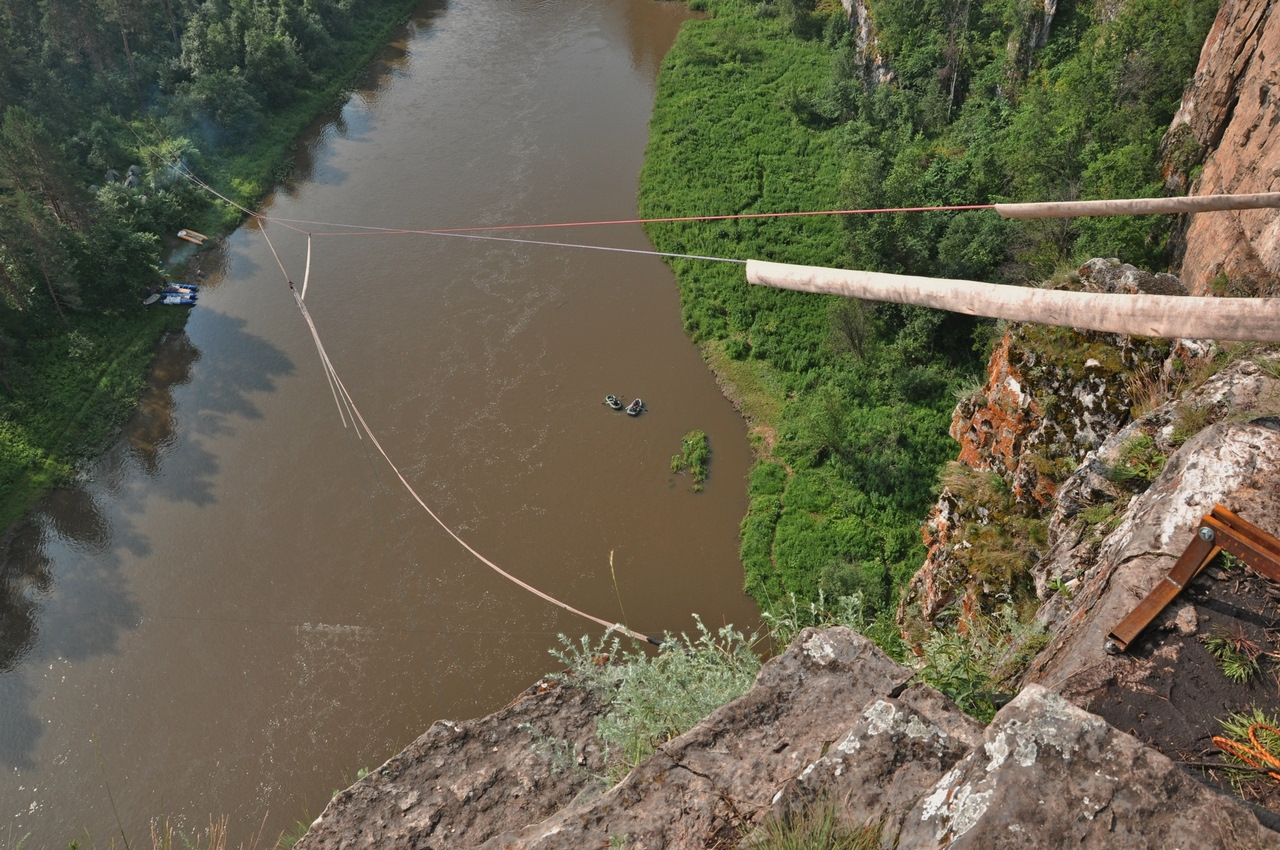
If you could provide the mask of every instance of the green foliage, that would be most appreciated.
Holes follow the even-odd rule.
[[[748,637],[726,625],[713,634],[695,614],[697,634],[666,635],[656,652],[640,644],[627,651],[618,636],[608,632],[596,641],[585,635],[574,641],[560,634],[560,647],[550,651],[566,669],[554,677],[592,691],[600,698],[605,708],[597,723],[597,735],[606,756],[605,779],[614,784],[664,743],[694,727],[704,716],[748,691],[763,662],[756,648],[765,642],[758,634]],[[812,602],[799,602],[795,596],[764,614],[768,645],[785,648],[804,629],[841,625],[864,633],[900,661],[906,654],[890,612],[881,610],[869,617],[864,601],[858,594],[839,598],[829,605],[820,591]],[[569,742],[553,739],[527,725],[520,727],[531,734],[533,748],[550,761],[553,771],[581,772],[581,750]]]
[[[842,87],[843,82],[864,72],[855,64],[837,60],[829,87],[843,93],[840,132],[849,148],[843,189],[850,207],[902,207],[1006,201],[1152,196],[1164,191],[1157,151],[1218,7],[1214,0],[1136,0],[1092,17],[1089,5],[1059,9],[1046,48],[1030,50],[1035,8],[996,0],[879,0],[871,5],[880,47],[898,77],[898,86]],[[857,267],[968,278],[1022,280],[1047,276],[1059,261],[1115,255],[1140,266],[1166,263],[1169,218],[1119,217],[1012,223],[978,212],[957,214],[858,216],[846,220]]]
[[[1213,412],[1212,407],[1200,404],[1182,404],[1177,411],[1169,439],[1176,446],[1180,446],[1193,436],[1205,428],[1211,421]]]
[[[1121,510],[1123,506],[1113,501],[1092,505],[1081,510],[1079,515],[1086,526],[1099,526],[1104,534],[1109,533],[1118,525],[1122,518],[1123,514]]]
[[[666,635],[655,655],[639,647],[626,651],[617,637],[606,633],[597,643],[584,636],[576,643],[560,635],[562,647],[551,652],[568,670],[560,676],[596,693],[607,707],[597,723],[597,734],[606,751],[611,779],[616,781],[651,754],[657,747],[688,730],[711,711],[747,692],[762,662],[752,650],[756,637],[747,638],[727,625],[714,634],[696,617],[697,637]]]
[[[1126,439],[1119,449],[1115,464],[1107,468],[1107,476],[1112,482],[1137,490],[1143,490],[1152,483],[1162,470],[1167,459],[1157,448],[1152,438],[1144,433],[1138,432]]]
[[[1061,577],[1057,577],[1047,582],[1047,587],[1049,591],[1055,594],[1060,595],[1067,600],[1071,600],[1074,596],[1075,587],[1075,583]]]
[[[951,542],[951,555],[964,566],[973,581],[997,585],[1005,593],[1026,582],[1028,570],[1042,554],[1047,545],[1047,522],[1033,515],[1026,515],[1017,503],[1007,482],[997,472],[975,470],[957,461],[947,465],[941,477],[942,486],[959,500],[979,508],[974,513],[983,517],[982,522],[969,522]]]
[[[179,328],[186,317],[180,310],[140,311],[127,317],[74,317],[71,329],[59,334],[26,340],[23,358],[10,364],[4,374],[13,392],[0,395],[0,525],[7,525],[19,517],[32,498],[69,477],[80,462],[94,455],[114,434],[120,423],[132,412],[143,386],[142,377],[154,356],[155,346],[162,333]]]
[[[679,474],[687,469],[694,483],[692,489],[696,492],[701,490],[707,475],[707,465],[710,455],[708,438],[704,431],[695,430],[687,432],[683,437],[681,453],[674,455],[671,462],[671,472]]]
[[[923,665],[920,676],[924,681],[951,697],[962,710],[984,723],[989,722],[1005,699],[1000,689],[1022,672],[1036,654],[1048,644],[1049,638],[1042,623],[1022,620],[1013,604],[1005,603],[991,615],[978,614],[966,619],[959,629],[933,631],[922,646]]]
[[[786,647],[806,628],[847,627],[871,639],[895,660],[905,664],[907,652],[891,610],[869,608],[861,595],[831,596],[820,590],[815,598],[805,602],[800,602],[794,594],[762,611],[762,619],[768,629],[771,641],[775,647]]]
[[[239,222],[240,211],[215,206],[181,174],[181,166],[197,169],[208,182],[231,188],[239,201],[253,205],[274,180],[300,130],[333,102],[413,4],[406,0],[195,0],[179,3],[9,3],[0,19],[0,325],[0,522],[9,523],[34,496],[66,477],[131,410],[158,334],[184,316],[178,311],[147,313],[140,304],[146,285],[159,282],[161,239],[185,225],[215,234]],[[131,164],[142,169],[136,187],[107,178],[108,169],[122,177]]]
[[[1262,649],[1257,642],[1249,638],[1239,627],[1232,629],[1219,628],[1212,633],[1201,638],[1207,650],[1217,661],[1225,676],[1232,681],[1239,684],[1248,684],[1260,673],[1259,658]]]

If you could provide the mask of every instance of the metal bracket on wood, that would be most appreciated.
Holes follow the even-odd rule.
[[[1107,637],[1105,648],[1111,654],[1123,652],[1160,613],[1221,550],[1235,556],[1260,575],[1280,583],[1280,540],[1219,505],[1202,518],[1190,543],[1171,569],[1138,605]]]

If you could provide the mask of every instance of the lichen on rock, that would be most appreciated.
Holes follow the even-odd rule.
[[[1008,325],[990,358],[986,385],[957,405],[950,432],[960,445],[958,460],[944,476],[940,500],[924,526],[927,560],[902,595],[897,620],[905,638],[915,644],[933,627],[991,610],[991,599],[1029,598],[1034,569],[1053,542],[1044,532],[1059,488],[1110,438],[1131,420],[1135,408],[1154,404],[1218,350],[1212,344],[1194,340],[1157,340],[1041,326]],[[1146,272],[1111,259],[1098,258],[1053,285],[1099,292],[1186,295],[1186,291],[1174,276]],[[996,486],[982,486],[981,477],[994,478]],[[1034,591],[1043,596],[1045,587],[1037,580]]]

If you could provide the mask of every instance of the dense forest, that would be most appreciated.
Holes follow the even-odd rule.
[[[288,171],[288,150],[304,125],[334,103],[414,3],[399,0],[0,0],[0,526],[10,524],[36,495],[67,476],[106,439],[133,407],[159,334],[184,322],[180,311],[145,310],[140,303],[147,287],[161,282],[161,256],[180,226],[217,234],[236,221],[237,212],[216,204],[184,175],[188,171],[229,190],[248,206]]]
[[[862,42],[839,5],[809,0],[696,0],[710,14],[686,25],[662,69],[640,197],[645,217],[1149,196],[1166,192],[1162,162],[1191,169],[1202,152],[1160,147],[1218,6],[1217,0],[1061,0],[1050,27],[1042,3],[1025,0],[867,0],[874,38]],[[923,560],[920,526],[937,493],[939,470],[956,450],[946,432],[957,395],[977,387],[994,326],[921,308],[868,304],[748,286],[738,266],[676,259],[685,325],[752,422],[758,460],[750,478],[750,508],[741,528],[746,587],[767,610],[817,598],[855,594],[885,636],[898,590]],[[987,210],[650,225],[650,237],[664,251],[1032,284],[1100,255],[1163,271],[1170,264],[1170,219],[1149,217],[1009,222]]]

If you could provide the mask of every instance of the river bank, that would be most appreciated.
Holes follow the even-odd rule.
[[[964,343],[937,344],[937,321],[884,310],[875,317],[835,300],[748,286],[738,264],[679,259],[670,262],[680,287],[683,323],[722,385],[751,425],[756,457],[740,548],[747,590],[766,609],[786,602],[793,594],[803,600],[861,591],[880,614],[923,559],[918,527],[932,500],[937,473],[953,449],[946,433],[954,388],[977,369],[972,353],[950,353]],[[662,66],[640,194],[642,217],[776,213],[842,208],[846,139],[835,125],[806,119],[801,104],[830,86],[847,23],[839,7],[814,12],[760,14],[748,4],[728,0],[712,3],[709,17],[688,23]],[[659,250],[744,260],[751,258],[841,267],[849,262],[847,236],[837,216],[816,216],[649,225],[647,232]],[[834,319],[853,335],[833,336]],[[908,341],[900,331],[908,324],[916,335]],[[963,340],[965,329],[945,329]]]
[[[0,543],[12,537],[15,524],[52,488],[68,482],[109,447],[135,409],[154,360],[155,348],[164,334],[182,331],[186,321],[186,310],[131,308],[98,315],[67,311],[60,331],[20,346],[20,357],[10,358],[0,373],[9,392],[0,399]],[[422,5],[421,0],[402,0],[397,4],[373,10],[377,15],[352,32],[349,44],[334,53],[345,61],[320,78],[306,96],[287,108],[271,112],[268,124],[232,156],[201,157],[204,168],[197,176],[251,210],[294,171],[299,139],[308,129],[338,112],[394,30],[404,24],[412,10]],[[201,278],[188,268],[202,253],[214,251],[246,218],[241,209],[208,198],[202,216],[185,223],[210,238],[193,254],[190,245],[164,233],[165,256],[181,258],[160,270],[164,279],[199,283]],[[149,269],[139,273],[138,293],[157,275]]]

